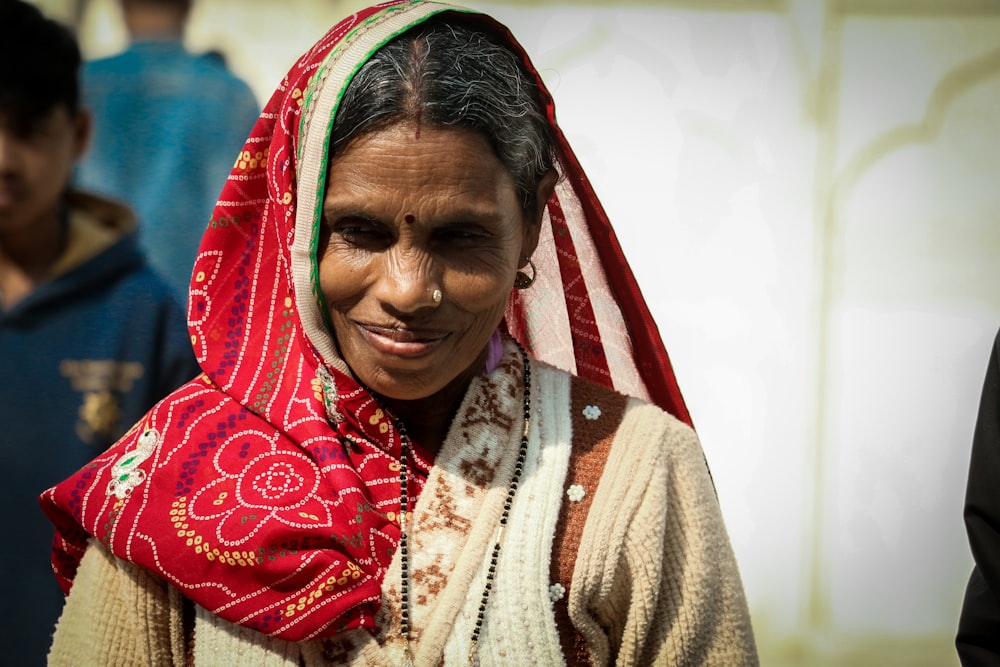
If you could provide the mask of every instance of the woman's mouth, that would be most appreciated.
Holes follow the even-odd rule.
[[[369,324],[359,324],[362,333],[375,350],[381,353],[399,357],[418,357],[429,353],[441,344],[450,334],[446,332],[381,326]]]

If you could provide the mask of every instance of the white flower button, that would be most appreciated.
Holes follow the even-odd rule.
[[[570,501],[575,502],[579,502],[584,498],[586,491],[581,485],[575,484],[569,487],[566,492],[568,497]]]
[[[585,418],[589,420],[594,420],[598,419],[602,415],[601,410],[598,406],[594,405],[589,405],[584,408],[582,412]]]
[[[549,588],[549,598],[552,603],[557,602],[561,600],[565,597],[566,590],[564,586],[559,583],[554,583]]]

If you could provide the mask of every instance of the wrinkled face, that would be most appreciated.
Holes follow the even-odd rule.
[[[487,342],[501,319],[519,266],[523,266],[537,244],[538,220],[526,220],[512,179],[483,136],[465,129],[432,127],[403,123],[357,138],[331,165],[323,208],[323,230],[320,242],[319,269],[320,283],[341,355],[361,382],[381,395],[400,400],[424,399],[455,383],[465,383],[482,370]],[[434,290],[441,290],[440,304],[434,300]]]
[[[44,219],[57,217],[61,195],[70,178],[72,168],[86,146],[88,124],[85,115],[74,116],[62,105],[56,107],[46,116],[27,123],[18,123],[0,114],[0,235],[31,233]]]

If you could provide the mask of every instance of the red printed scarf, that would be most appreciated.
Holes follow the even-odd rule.
[[[420,0],[388,3],[359,12],[335,26],[293,66],[267,104],[235,164],[205,234],[192,276],[188,315],[192,344],[205,375],[166,397],[118,443],[71,478],[43,494],[42,505],[57,529],[53,560],[59,583],[68,591],[89,537],[96,538],[115,554],[162,577],[189,598],[223,619],[287,640],[299,641],[359,628],[373,629],[384,577],[399,538],[399,436],[393,424],[366,389],[358,385],[338,356],[316,301],[316,243],[331,117],[349,79],[378,46],[433,15],[458,8]],[[659,335],[603,210],[556,123],[554,107],[539,78],[558,149],[558,165],[565,177],[548,203],[545,230],[533,259],[538,271],[534,287],[513,294],[502,325],[540,359],[629,394],[647,398],[686,421],[688,416]],[[433,461],[415,444],[417,482],[409,492],[417,496]],[[505,38],[538,78],[527,56],[506,29],[485,16],[475,15]]]

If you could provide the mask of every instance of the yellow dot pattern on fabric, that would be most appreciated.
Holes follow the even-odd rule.
[[[269,152],[267,147],[262,150],[252,152],[246,149],[241,152],[233,165],[233,170],[250,171],[266,168],[267,160]]]
[[[291,617],[315,603],[326,594],[334,592],[338,586],[343,586],[360,578],[361,574],[360,568],[354,562],[348,562],[340,576],[331,576],[322,582],[307,595],[302,596],[295,602],[289,603],[284,610],[284,617]]]
[[[177,532],[177,537],[184,541],[185,546],[193,549],[196,554],[203,555],[207,560],[224,564],[235,567],[250,567],[261,564],[256,552],[239,550],[222,550],[212,547],[209,541],[190,526],[187,511],[187,496],[182,496],[173,503],[169,512],[173,527]],[[223,491],[213,503],[221,502],[228,494]]]
[[[373,415],[369,419],[369,423],[374,426],[377,425],[381,433],[385,433],[388,431],[389,427],[388,421],[385,419],[385,415],[382,409],[377,409]]]

